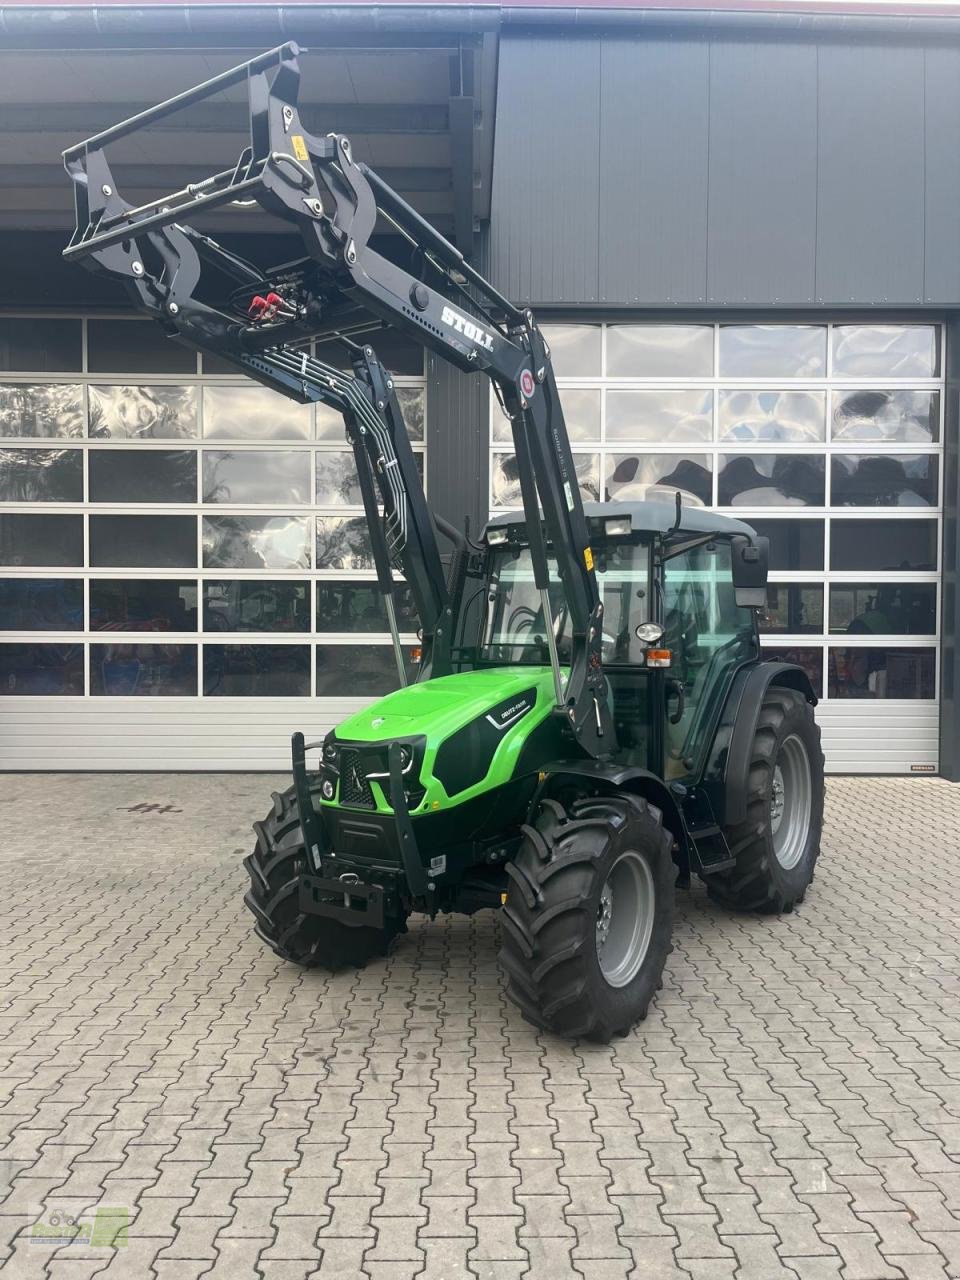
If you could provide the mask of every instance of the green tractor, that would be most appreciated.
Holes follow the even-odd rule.
[[[400,687],[311,743],[293,735],[293,783],[257,826],[246,897],[259,936],[286,961],[335,969],[382,955],[413,913],[501,911],[502,961],[510,996],[532,1024],[561,1034],[607,1041],[642,1019],[661,979],[670,944],[675,892],[697,874],[717,902],[736,909],[786,913],[803,899],[818,857],[823,807],[823,764],[811,685],[802,668],[762,660],[755,619],[766,597],[767,545],[745,524],[698,508],[656,500],[583,506],[547,344],[530,311],[513,305],[370,169],[354,161],[348,138],[307,134],[300,121],[298,50],[288,44],[70,149],[64,157],[76,190],[77,230],[65,254],[125,282],[137,307],[157,320],[170,338],[221,358],[246,375],[296,400],[332,404],[342,413],[357,471]],[[429,512],[390,374],[378,362],[368,335],[385,322],[463,369],[488,376],[511,424],[524,511],[492,520],[476,543]],[[250,99],[250,144],[230,166],[204,180],[136,207],[123,200],[105,156],[107,145],[199,100],[243,84]],[[306,257],[270,267],[257,266],[189,226],[188,215],[230,202],[257,206],[297,226]],[[421,654],[411,683],[392,601],[400,570],[421,620]],[[408,266],[370,244],[378,219],[391,224],[414,249]],[[337,339],[349,352],[352,374],[315,358],[302,344]],[[437,542],[438,533],[454,548],[445,572]]]

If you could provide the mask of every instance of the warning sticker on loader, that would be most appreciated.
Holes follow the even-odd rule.
[[[588,545],[584,550],[584,556],[583,556],[585,565],[588,571],[592,571],[594,568],[594,559],[591,548]]]
[[[296,158],[303,163],[307,163],[309,156],[303,135],[291,135],[291,141]]]

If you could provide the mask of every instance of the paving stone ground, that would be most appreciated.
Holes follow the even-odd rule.
[[[701,888],[682,895],[675,944],[658,1001],[644,1024],[610,1047],[564,1042],[532,1030],[505,1000],[496,964],[497,916],[416,920],[389,957],[358,973],[302,972],[275,959],[254,937],[241,901],[250,824],[284,780],[255,775],[8,775],[0,799],[0,1267],[5,1278],[192,1280],[352,1279],[657,1280],[936,1280],[960,1276],[960,787],[937,781],[831,779],[821,869],[802,909],[780,919],[733,915],[711,905]],[[63,1231],[71,1219],[96,1224],[99,1244],[34,1238],[36,1224]]]

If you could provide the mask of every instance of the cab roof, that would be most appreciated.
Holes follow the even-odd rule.
[[[673,502],[647,501],[631,501],[610,503],[588,502],[583,504],[587,521],[630,518],[632,531],[666,534],[676,525],[676,508]],[[702,506],[684,505],[681,509],[681,519],[676,534],[691,533],[743,534],[753,539],[756,533],[748,524],[734,518],[718,514]],[[525,522],[522,510],[499,514],[489,520],[486,529],[507,526],[523,526]]]

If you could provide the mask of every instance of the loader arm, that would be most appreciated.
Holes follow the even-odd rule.
[[[357,332],[377,317],[462,369],[488,375],[511,422],[528,539],[545,619],[550,618],[547,542],[555,556],[569,615],[571,647],[568,675],[562,672],[551,625],[547,629],[557,709],[584,753],[603,758],[616,751],[616,735],[607,702],[601,661],[602,608],[573,459],[548,348],[531,312],[514,306],[464,260],[464,256],[366,166],[354,162],[349,139],[339,134],[317,137],[304,130],[298,110],[299,70],[297,45],[288,43],[69,149],[63,157],[74,184],[77,218],[76,231],[64,255],[126,279],[140,306],[158,317],[171,337],[217,352],[264,382],[263,359],[273,370],[274,350],[294,339]],[[104,150],[110,143],[237,84],[247,85],[251,139],[232,165],[198,182],[134,208],[119,195]],[[226,203],[251,201],[298,228],[307,257],[259,272],[183,221]],[[370,243],[379,218],[387,220],[414,249],[411,271],[375,250]],[[234,290],[216,304],[200,300],[203,263],[232,279]],[[253,319],[247,312],[254,301],[265,304]]]

